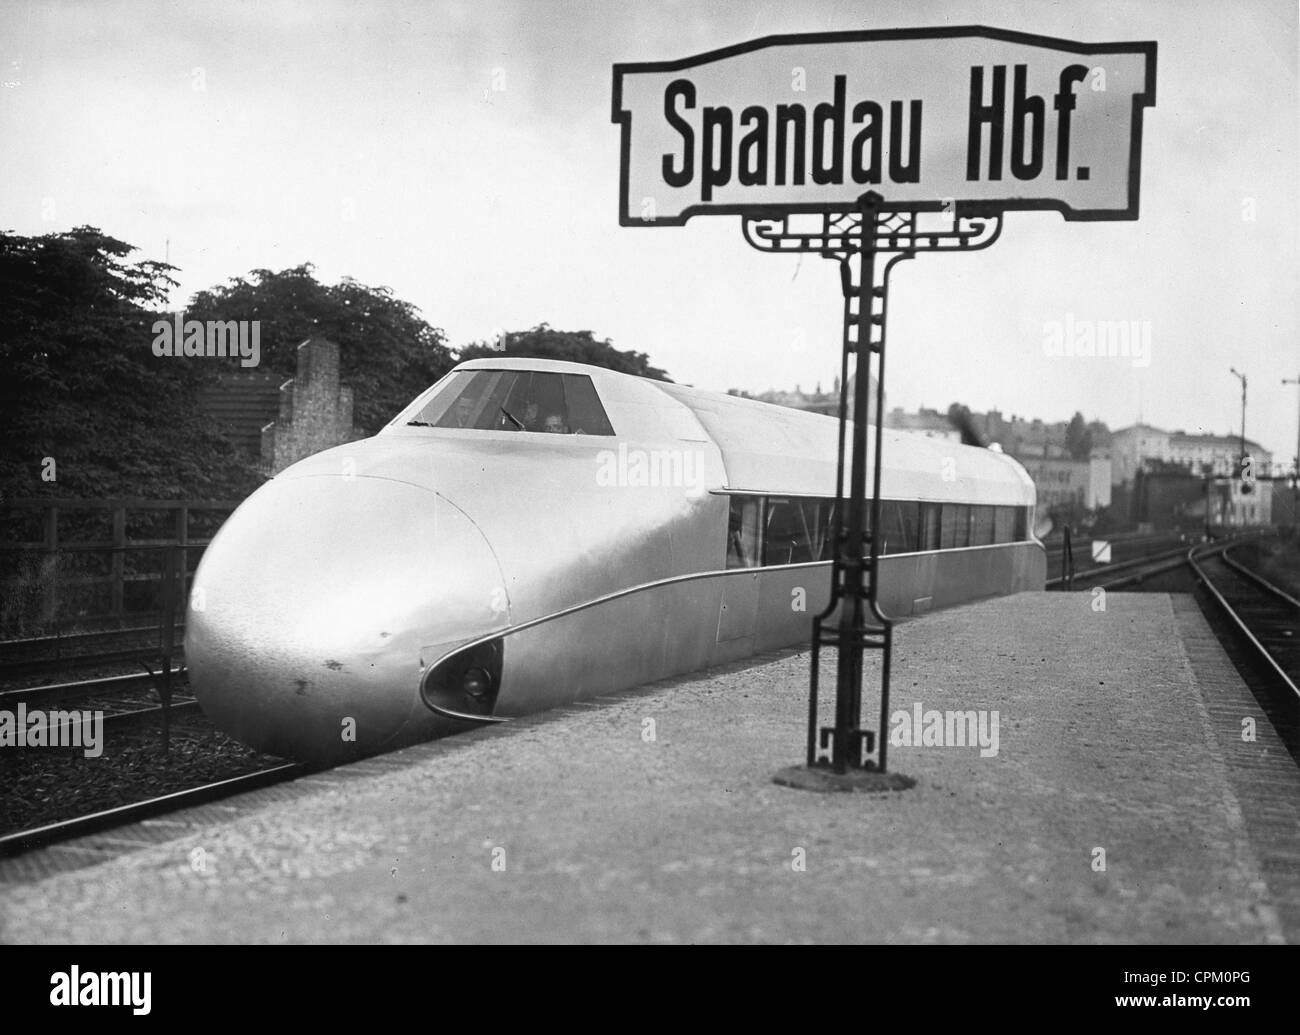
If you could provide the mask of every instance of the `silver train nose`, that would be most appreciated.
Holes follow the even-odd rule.
[[[385,478],[317,475],[277,478],[257,490],[227,521],[206,551],[194,579],[186,625],[186,657],[192,685],[204,712],[226,733],[261,751],[311,762],[333,762],[370,754],[437,734],[439,721],[418,697],[421,666],[435,661],[442,648],[507,625],[508,599],[499,566],[481,531],[454,504],[427,488]]]

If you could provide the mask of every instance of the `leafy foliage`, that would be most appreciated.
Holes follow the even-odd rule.
[[[1086,460],[1090,457],[1093,447],[1093,431],[1080,412],[1076,412],[1067,426],[1065,433],[1065,445],[1072,458],[1077,461]]]
[[[590,364],[625,373],[663,381],[672,381],[665,371],[651,365],[646,353],[617,350],[607,339],[597,341],[590,330],[572,332],[556,330],[543,323],[529,330],[504,334],[501,340],[492,343],[480,342],[464,347],[459,354],[460,361],[504,356],[548,359]]]
[[[0,311],[0,364],[6,372],[0,384],[0,486],[7,496],[142,496],[158,498],[242,496],[261,480],[248,460],[238,455],[193,405],[202,378],[214,376],[212,368],[153,356],[151,327],[174,284],[168,273],[175,268],[155,261],[126,262],[134,247],[85,225],[35,238],[0,232],[0,291],[8,302]],[[55,481],[42,480],[42,472],[52,470],[44,458],[53,458]]]
[[[175,267],[154,261],[128,261],[135,248],[90,226],[34,237],[0,233],[0,289],[9,303],[0,311],[0,360],[7,374],[0,383],[0,490],[5,496],[186,498],[242,498],[262,481],[255,458],[238,451],[196,404],[199,389],[221,374],[241,371],[238,358],[183,362],[153,355],[153,322],[164,317]],[[309,263],[277,272],[261,269],[196,295],[186,308],[186,320],[260,321],[261,368],[291,378],[296,372],[296,347],[310,337],[326,337],[340,346],[340,379],[354,390],[354,424],[371,434],[456,362],[442,332],[425,321],[413,305],[348,278],[333,286],[319,283]],[[475,343],[460,351],[461,360],[483,356],[530,356],[589,363],[632,374],[669,380],[643,353],[621,351],[587,331],[565,332],[544,325],[509,334],[498,344]],[[44,458],[54,458],[56,479],[43,481]]]
[[[276,272],[256,268],[245,278],[232,278],[228,285],[197,293],[187,308],[187,319],[260,320],[261,369],[294,377],[297,347],[310,337],[324,337],[340,345],[340,380],[354,388],[354,423],[368,435],[377,432],[393,415],[453,366],[453,360],[442,331],[428,324],[413,305],[394,297],[389,288],[372,288],[345,277],[338,285],[324,285],[315,278],[311,263]]]

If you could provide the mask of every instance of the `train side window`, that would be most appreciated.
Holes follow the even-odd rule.
[[[940,522],[940,549],[962,548],[969,545],[970,505],[964,504],[943,503],[941,507]]]
[[[809,501],[816,505],[819,531],[817,538],[814,544],[815,554],[812,559],[818,561],[829,561],[833,559],[835,543],[836,500],[829,498]]]
[[[881,553],[892,554],[914,552],[917,548],[918,522],[919,503],[909,501],[900,501],[886,500],[881,502],[882,518],[882,534]]]
[[[895,501],[882,499],[880,505],[881,524],[880,533],[880,554],[884,554],[901,552],[897,544],[899,537],[897,526],[897,506]]]
[[[899,552],[914,552],[918,549],[919,519],[920,504],[913,501],[899,501],[897,505],[899,510],[899,528],[901,533],[900,548]]]
[[[981,546],[992,545],[995,541],[994,533],[995,507],[988,505],[972,505],[972,512],[970,546]]]
[[[848,500],[844,501],[845,505],[843,514],[837,514],[837,501],[833,498],[823,498],[815,501],[820,509],[819,520],[825,531],[821,538],[822,544],[821,552],[811,559],[826,561],[834,560],[836,531],[836,520],[840,522],[839,529],[842,535],[848,524]],[[870,535],[872,526],[870,505],[865,505],[863,518],[865,535]],[[888,525],[888,517],[884,509],[889,503],[882,500],[882,524]]]
[[[727,568],[747,568],[759,566],[761,555],[761,505],[763,500],[759,497],[731,496],[727,540]]]
[[[1015,508],[1001,505],[992,508],[994,512],[994,544],[1006,544],[1014,541],[1015,523]]]
[[[765,525],[763,564],[770,565],[805,563],[821,559],[820,554],[825,549],[824,528],[819,519],[819,506],[816,500],[768,498]]]
[[[940,548],[940,515],[941,505],[933,502],[922,502],[920,508],[919,551],[933,551]]]

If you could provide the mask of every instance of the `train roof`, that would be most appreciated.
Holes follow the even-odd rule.
[[[619,438],[650,443],[712,441],[720,451],[726,473],[725,492],[832,497],[835,492],[838,421],[832,417],[669,382],[662,382],[574,362],[512,357],[469,360],[455,369],[506,369],[583,374],[591,378]],[[886,428],[881,492],[884,497],[1026,505],[1035,503],[1034,484],[1019,462],[999,452]],[[868,427],[869,450],[875,429]]]
[[[822,495],[834,495],[838,426],[837,418],[748,399],[683,386],[655,382],[656,386],[691,409],[723,452],[730,491]],[[1018,462],[995,451],[911,433],[885,429],[882,495],[887,498],[944,499],[960,498],[965,501],[1028,505],[1034,504],[1034,484]],[[874,427],[868,426],[868,450],[874,439]],[[869,452],[868,471],[874,466]]]

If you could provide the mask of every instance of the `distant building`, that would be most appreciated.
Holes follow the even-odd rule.
[[[1169,456],[1169,433],[1146,424],[1137,424],[1114,431],[1111,436],[1112,472],[1113,485],[1133,480],[1144,459],[1158,459],[1167,463]]]
[[[272,373],[235,371],[219,375],[216,382],[199,390],[198,407],[215,421],[231,443],[254,458],[267,478],[300,459],[361,436],[353,424],[353,397],[351,388],[339,383],[339,346],[325,339],[312,338],[297,346],[297,374],[289,381]]]
[[[1268,481],[1257,481],[1250,493],[1242,494],[1240,478],[1243,442],[1240,436],[1189,434],[1181,430],[1168,432],[1143,423],[1114,431],[1111,437],[1114,462],[1111,481],[1118,484],[1137,480],[1140,474],[1146,479],[1181,473],[1202,479],[1207,473],[1224,480],[1213,487],[1209,500],[1211,523],[1231,525],[1272,523],[1273,485]],[[1245,452],[1253,461],[1253,473],[1261,479],[1272,474],[1272,454],[1254,441],[1245,439]],[[1186,511],[1190,514],[1197,513],[1204,520],[1206,503],[1203,499],[1195,504],[1187,502]]]
[[[1190,434],[1180,430],[1169,432],[1144,424],[1138,424],[1112,432],[1112,449],[1116,464],[1112,476],[1116,482],[1130,479],[1145,462],[1154,461],[1185,466],[1193,475],[1204,475],[1207,464],[1213,474],[1227,476],[1239,473],[1242,450],[1241,436],[1225,435]],[[1245,451],[1254,461],[1256,476],[1271,473],[1272,454],[1256,442],[1246,438]]]
[[[898,407],[886,413],[885,426],[892,429],[960,443],[962,439],[961,431],[953,425],[947,415],[936,410],[922,407],[915,415],[907,413]]]
[[[1095,453],[1089,460],[1080,460],[1026,456],[1017,457],[1035,483],[1038,507],[1043,510],[1065,510],[1090,511],[1111,505],[1111,461],[1109,457]]]
[[[1018,458],[1035,457],[1054,459],[1073,459],[1065,444],[1068,421],[1048,423],[1038,419],[1021,418],[1014,415],[1005,419],[999,410],[993,410],[985,414],[972,414],[973,422],[988,444],[999,444],[1003,451]],[[1097,442],[1094,434],[1094,446],[1102,444]]]
[[[986,442],[1021,462],[1035,483],[1041,513],[1053,512],[1060,518],[1072,523],[1082,519],[1085,513],[1111,506],[1112,467],[1109,430],[1097,421],[1087,426],[1094,445],[1089,459],[1074,460],[1065,444],[1068,421],[1053,422],[1003,415],[996,409],[985,414],[970,413],[970,429]],[[923,407],[913,414],[897,407],[886,411],[884,427],[954,443],[962,442],[962,432],[945,412]],[[793,392],[770,391],[754,398],[801,409],[838,413],[838,392],[806,394],[797,386]],[[874,402],[875,383],[873,379],[872,398]]]
[[[838,416],[839,398],[838,379],[836,379],[833,392],[823,392],[819,383],[812,393],[806,393],[797,384],[793,390],[771,390],[755,395],[733,390],[732,394],[790,408]]]
[[[1048,423],[1038,419],[1006,418],[998,410],[970,414],[970,427],[990,446],[995,446],[1021,463],[1035,483],[1039,511],[1072,523],[1081,520],[1086,513],[1111,504],[1111,462],[1107,448],[1094,448],[1091,457],[1083,460],[1073,460],[1065,444],[1067,422]],[[963,436],[946,413],[925,407],[912,414],[896,408],[887,414],[886,425],[890,428],[959,443]],[[1095,443],[1099,438],[1108,441],[1104,425],[1090,426]]]
[[[1209,465],[1215,473],[1239,473],[1242,453],[1241,436],[1224,436],[1193,434],[1176,431],[1169,435],[1169,460],[1188,467],[1195,473],[1203,473],[1205,466]],[[1272,465],[1272,453],[1247,438],[1244,449],[1258,468],[1255,474],[1268,474]]]
[[[812,393],[803,392],[800,385],[796,385],[793,391],[771,390],[755,395],[736,389],[729,390],[728,394],[792,408],[838,417],[840,402],[839,378],[835,378],[830,392],[823,392],[820,382]],[[877,380],[873,378],[869,381],[868,419],[874,418],[877,387]],[[848,409],[851,420],[853,416],[854,377],[850,376],[848,386]]]

